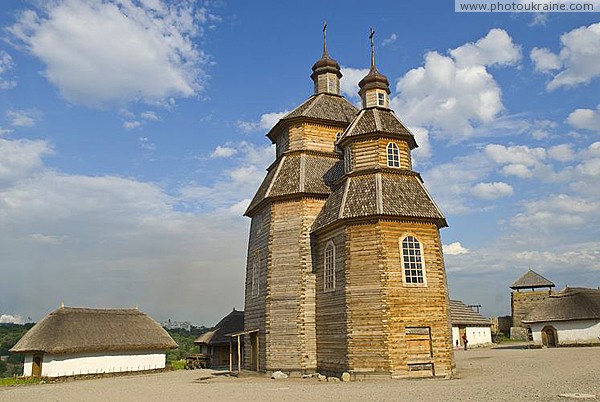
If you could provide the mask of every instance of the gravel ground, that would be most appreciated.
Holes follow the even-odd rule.
[[[275,380],[260,376],[241,377],[213,376],[211,370],[180,371],[109,378],[79,380],[60,383],[10,387],[0,387],[0,401],[147,401],[162,400],[181,401],[185,400],[240,401],[418,401],[502,401],[525,400],[532,401],[577,400],[558,396],[562,394],[585,394],[594,396],[593,400],[600,400],[600,348],[566,348],[529,350],[513,347],[511,348],[479,349],[456,352],[457,372],[453,379],[373,380],[350,382],[320,382],[316,379],[302,379],[294,378]]]

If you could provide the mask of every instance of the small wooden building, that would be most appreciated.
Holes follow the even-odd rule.
[[[234,337],[233,339],[228,335],[240,332],[244,330],[244,311],[238,311],[234,308],[232,312],[225,317],[211,330],[201,335],[193,342],[200,346],[200,353],[210,356],[211,368],[220,368],[229,367],[230,363],[230,341],[240,340],[240,349],[243,350],[243,337]],[[232,353],[232,365],[237,367],[237,345],[235,345],[235,352]]]
[[[526,325],[521,322],[538,304],[545,300],[553,293],[552,289],[555,284],[534,271],[530,269],[513,283],[510,287],[513,291],[511,293],[511,308],[512,324],[510,332],[511,339],[520,340],[527,340],[527,334]]]
[[[61,307],[47,315],[29,330],[10,351],[14,353],[25,353],[25,359],[23,376],[33,376],[54,377],[160,369],[165,367],[166,349],[174,349],[179,346],[156,321],[137,309],[102,309]]]
[[[571,288],[567,287],[558,293],[551,295],[536,307],[522,321],[531,328],[534,344],[551,347],[560,346],[587,345],[600,345],[600,289],[578,288]]]
[[[452,341],[454,346],[464,347],[462,336],[466,334],[469,347],[474,347],[487,346],[492,344],[491,326],[491,320],[484,317],[479,313],[474,311],[461,301],[455,300],[450,300],[450,316],[452,327]]]

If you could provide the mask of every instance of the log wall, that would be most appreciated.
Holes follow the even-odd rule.
[[[290,126],[289,131],[289,142],[287,150],[291,151],[300,150],[311,150],[325,152],[335,152],[336,133],[345,131],[343,126],[335,126],[307,123],[299,123]]]
[[[387,167],[387,145],[391,142],[395,142],[399,149],[400,169],[412,169],[412,164],[408,142],[401,140],[380,138],[378,139],[372,139],[354,142],[351,146],[352,150],[352,156],[353,170],[368,169],[378,167]]]
[[[346,235],[345,226],[320,236],[313,242],[314,252],[313,266],[316,277],[316,299],[317,307],[316,314],[317,318],[316,323],[318,367],[318,371],[323,374],[330,374],[334,375],[348,370],[348,348],[346,334],[346,308],[345,291],[346,285],[345,270]],[[325,285],[324,274],[324,251],[329,241],[333,241],[335,248],[335,289],[332,291],[323,289]]]

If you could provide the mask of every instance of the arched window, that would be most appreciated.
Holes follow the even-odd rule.
[[[402,241],[402,261],[404,281],[408,284],[425,284],[424,267],[423,255],[420,242],[414,236],[406,236]]]
[[[350,146],[349,146],[345,148],[344,162],[345,170],[346,173],[350,172],[352,169],[352,155]]]
[[[253,297],[258,296],[260,288],[259,289],[260,271],[260,255],[258,251],[254,254],[252,263],[251,282],[251,289],[252,293],[251,293]]]
[[[327,245],[324,252],[324,291],[331,291],[335,289],[335,248],[334,244],[331,240]]]
[[[398,168],[400,167],[399,156],[399,151],[398,147],[394,142],[390,142],[387,146],[387,166],[390,167]]]

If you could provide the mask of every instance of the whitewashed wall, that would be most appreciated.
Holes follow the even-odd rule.
[[[468,347],[471,347],[489,345],[492,343],[491,328],[489,327],[475,327],[467,326],[466,331]],[[460,340],[459,328],[453,325],[452,330],[452,344],[455,348],[456,344],[456,340],[459,340],[459,344],[463,344]]]
[[[165,353],[157,351],[137,351],[133,352],[106,352],[71,354],[43,354],[42,376],[47,377],[53,377],[92,374],[148,370],[164,368],[166,359]],[[32,354],[25,355],[24,376],[31,376],[32,372]]]
[[[587,344],[600,344],[600,320],[587,320],[585,321],[569,321],[559,322],[537,323],[531,325],[533,340],[536,345],[542,345],[542,338],[541,331],[547,324],[552,326],[557,330],[558,345]]]

